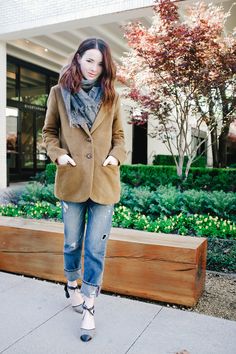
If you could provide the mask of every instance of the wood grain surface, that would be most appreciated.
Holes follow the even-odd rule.
[[[203,238],[155,233],[125,229],[112,228],[108,243],[102,289],[112,292],[189,306],[195,305],[204,290],[206,267],[207,239]],[[29,219],[5,217],[0,216],[0,270],[56,281],[65,282],[63,267],[63,224],[59,222]]]

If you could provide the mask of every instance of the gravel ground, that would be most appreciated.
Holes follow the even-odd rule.
[[[193,309],[192,311],[208,315],[217,317],[236,321],[236,274],[227,274],[215,273],[207,272],[205,290],[197,305]]]
[[[211,272],[207,271],[206,278],[205,290],[198,303],[195,307],[191,308],[186,308],[179,306],[167,304],[168,307],[176,308],[181,309],[187,311],[191,311],[203,314],[226,319],[236,321],[236,274],[228,274]]]

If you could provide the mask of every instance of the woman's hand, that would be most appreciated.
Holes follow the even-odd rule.
[[[118,166],[119,163],[117,159],[114,157],[110,155],[106,158],[106,159],[103,164],[103,166],[112,165]]]
[[[76,164],[74,160],[69,156],[66,154],[62,155],[57,158],[57,161],[58,165],[62,165],[71,164],[72,166],[76,166]]]

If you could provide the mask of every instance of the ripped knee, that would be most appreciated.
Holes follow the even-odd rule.
[[[64,246],[64,250],[67,251],[71,252],[77,249],[78,247],[78,243],[76,242],[72,242],[74,243],[66,244]]]

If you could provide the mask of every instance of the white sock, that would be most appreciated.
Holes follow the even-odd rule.
[[[88,312],[90,311],[84,310],[84,313],[81,325],[81,328],[88,329],[94,329],[95,327],[95,323],[94,316],[93,316]],[[90,308],[94,306],[95,297],[90,297],[84,296],[85,304],[88,308]]]
[[[74,281],[69,281],[68,279],[68,286],[75,287],[77,286],[77,281],[76,280]]]

